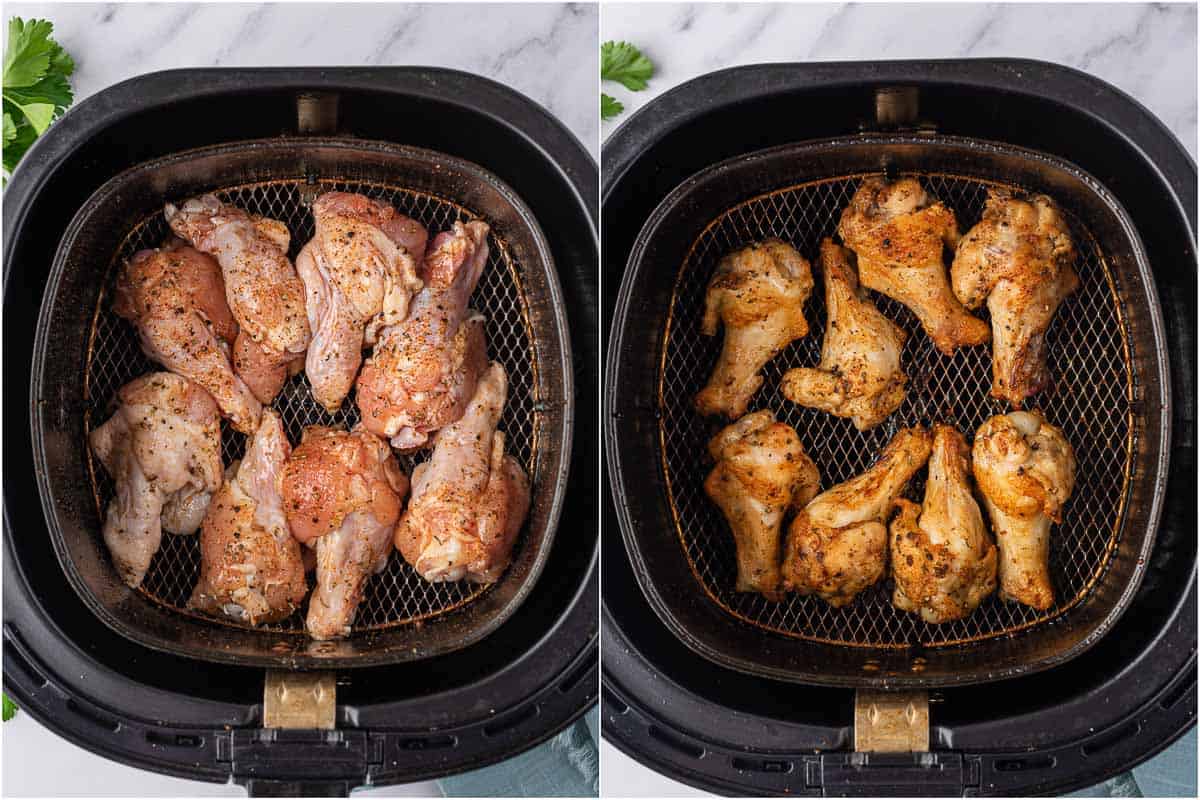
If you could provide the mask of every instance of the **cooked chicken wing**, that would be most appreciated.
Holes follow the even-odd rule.
[[[304,286],[287,256],[291,235],[283,222],[252,215],[209,194],[188,200],[180,206],[167,204],[164,214],[172,229],[198,249],[214,256],[222,268],[228,305],[240,327],[234,350],[234,368],[262,403],[270,403],[282,387],[290,371],[299,366],[310,340],[310,331],[306,314]]]
[[[724,326],[724,342],[718,362],[707,384],[695,399],[697,410],[706,415],[725,415],[733,420],[745,414],[751,399],[763,382],[761,368],[788,344],[809,333],[803,307],[812,290],[813,282],[810,265],[794,248],[778,239],[768,239],[733,252],[721,259],[708,286],[702,328],[704,335],[715,336],[720,326]]]
[[[503,367],[495,361],[482,374],[464,416],[437,432],[432,458],[413,469],[413,496],[396,529],[395,544],[403,556],[425,579],[431,582],[465,580],[486,584],[497,581],[510,562],[512,548],[530,505],[530,486],[525,471],[515,458],[504,453],[505,434],[496,430],[506,399],[507,379]]]
[[[705,492],[721,509],[733,532],[737,552],[738,570],[736,590],[746,592],[758,592],[773,600],[780,600],[781,524],[788,509],[801,507],[812,499],[820,488],[820,476],[816,466],[805,452],[797,434],[789,425],[776,421],[773,411],[763,410],[745,416],[725,428],[709,442],[709,452],[717,462],[704,483]]]
[[[411,297],[423,287],[416,271],[425,249],[427,235],[422,225],[397,213],[390,205],[356,194],[332,192],[320,196],[313,204],[316,231],[313,239],[303,248],[296,261],[296,269],[307,290],[307,317],[313,334],[304,365],[314,398],[332,412],[338,409],[352,387],[362,361],[363,342],[373,345],[378,329],[396,325],[407,316]]]
[[[90,446],[116,483],[116,495],[108,507],[102,533],[120,577],[133,589],[140,585],[161,542],[164,507],[182,493],[188,505],[206,501],[221,485],[222,472],[219,410],[211,395],[198,385],[172,373],[160,372],[142,376],[125,385],[118,393],[118,409],[108,421],[90,433]],[[195,513],[171,515],[167,521],[169,532],[190,535],[196,528],[172,528],[171,521],[185,526],[197,521]]]
[[[261,404],[241,378],[236,374],[230,361],[229,348],[238,335],[238,326],[227,304],[220,267],[212,257],[186,245],[180,239],[173,239],[159,249],[138,251],[124,266],[117,280],[112,310],[137,327],[145,354],[171,371],[195,382],[212,394],[222,412],[240,432],[251,433],[256,429],[262,409]]]
[[[973,449],[974,473],[994,530],[999,550],[1000,597],[1043,610],[1053,606],[1054,594],[1049,573],[1049,538],[1051,522],[1062,522],[1062,509],[1074,489],[1076,465],[1073,449],[1060,429],[1048,423],[1038,411],[1012,413],[991,417],[977,430]]]
[[[416,295],[405,321],[379,331],[379,340],[358,377],[356,400],[366,429],[391,440],[393,446],[404,451],[425,447],[431,433],[461,417],[487,361],[482,316],[470,310],[467,304],[487,262],[489,227],[480,220],[465,223],[456,222],[452,232],[441,233],[433,240],[423,264],[424,289]]]
[[[1081,285],[1073,266],[1077,254],[1067,225],[1054,201],[1042,194],[1025,200],[1006,190],[990,189],[982,220],[968,232],[958,245],[951,272],[954,292],[968,309],[978,308],[986,298],[993,331],[993,383],[991,394],[1018,409],[1026,398],[1046,388],[1050,378],[1046,363],[1045,335],[1060,304]]]
[[[861,475],[834,487],[817,496],[798,513],[789,526],[783,569],[785,587],[803,594],[816,594],[835,607],[848,604],[863,590],[876,582],[884,572],[888,550],[886,521],[895,501],[912,477],[928,460],[931,445],[929,432],[921,428],[906,428],[898,431],[874,465]]]
[[[851,419],[858,430],[867,430],[879,424],[898,408],[904,399],[907,377],[901,368],[900,361],[906,334],[901,328],[881,314],[859,284],[850,260],[852,252],[826,239],[822,242],[819,262],[824,279],[828,319],[818,368],[800,368],[789,370],[782,378],[782,390],[785,397],[797,403]]]
[[[317,426],[307,428],[285,467],[282,480],[282,497],[291,532],[302,543],[317,547],[317,584],[310,601],[306,627],[314,639],[329,639],[348,635],[368,578],[386,566],[395,527],[409,483],[386,442],[359,427],[350,432]]]
[[[299,607],[308,591],[299,542],[290,533],[280,492],[283,468],[291,451],[279,414],[268,408],[263,413],[261,425],[249,442],[244,458],[227,468],[225,481],[209,506],[201,533],[201,573],[188,603],[188,607],[253,625],[285,619]]]
[[[927,623],[942,623],[966,617],[996,588],[997,560],[996,549],[986,531],[980,510],[972,494],[970,479],[970,451],[963,435],[950,425],[935,425],[923,507],[903,498],[896,500],[899,513],[890,524],[892,573],[895,579],[893,602],[897,608],[919,614]]]
[[[880,178],[869,178],[864,181],[843,213],[837,230],[845,244],[857,253],[859,276],[863,286],[893,298],[912,310],[935,345],[943,354],[950,355],[959,347],[981,344],[990,340],[988,324],[968,313],[951,290],[943,257],[943,247],[954,247],[960,237],[953,212],[927,195],[916,179],[906,178],[889,183]]]

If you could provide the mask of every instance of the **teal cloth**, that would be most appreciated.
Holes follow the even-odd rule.
[[[1161,753],[1130,771],[1095,786],[1072,793],[1068,797],[1197,797],[1197,730],[1194,726],[1190,731]]]
[[[584,716],[549,741],[510,759],[485,768],[442,779],[438,782],[445,797],[597,797],[599,790],[599,719],[598,708],[594,706]]]

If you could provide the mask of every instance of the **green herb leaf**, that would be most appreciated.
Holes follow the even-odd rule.
[[[5,147],[17,138],[17,127],[12,117],[9,113],[5,112],[3,115],[3,143]]]
[[[43,77],[49,69],[51,58],[58,45],[49,38],[54,26],[48,20],[32,20],[27,23],[19,17],[12,17],[9,22],[8,38],[4,61],[3,88],[31,86]]]
[[[601,115],[603,120],[608,120],[613,118],[623,112],[624,108],[623,104],[607,94],[602,93],[600,100]]]
[[[8,698],[6,694],[3,694],[2,715],[2,720],[6,722],[13,718],[16,714],[18,709],[16,705]]]
[[[601,79],[618,82],[631,91],[639,91],[645,89],[647,85],[646,81],[653,75],[655,65],[638,48],[629,43],[608,41],[602,44],[601,55]]]
[[[26,22],[19,17],[10,18],[3,70],[3,109],[4,113],[3,154],[3,169],[10,174],[36,138],[46,131],[52,122],[70,106],[74,98],[67,77],[74,72],[74,60],[50,36],[54,26],[47,20],[35,20]]]

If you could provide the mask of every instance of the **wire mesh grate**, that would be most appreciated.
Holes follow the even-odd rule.
[[[706,287],[720,256],[771,235],[793,244],[806,258],[815,257],[821,238],[835,235],[838,219],[865,175],[816,181],[758,196],[724,212],[699,235],[680,269],[667,324],[659,387],[662,460],[678,535],[697,580],[713,602],[745,622],[789,636],[837,644],[883,647],[942,646],[1004,635],[1059,616],[1080,601],[1102,577],[1118,538],[1133,455],[1132,396],[1133,377],[1115,284],[1094,237],[1075,219],[1067,215],[1080,255],[1076,265],[1082,287],[1062,304],[1047,337],[1052,386],[1026,404],[1040,409],[1072,442],[1079,466],[1075,491],[1051,537],[1050,569],[1058,604],[1044,612],[991,597],[966,619],[936,626],[891,606],[892,579],[883,579],[847,606],[836,610],[815,596],[790,595],[776,604],[756,594],[735,592],[736,560],[733,539],[721,514],[704,493],[702,483],[711,466],[706,454],[706,441],[722,427],[722,420],[702,418],[691,405],[716,363],[723,338],[699,333]],[[879,309],[909,333],[901,363],[910,379],[904,404],[889,419],[871,431],[858,432],[850,421],[789,402],[780,392],[781,375],[791,368],[818,364],[826,319],[821,275],[814,269],[817,284],[806,308],[811,334],[791,344],[764,368],[764,385],[753,399],[749,410],[769,408],[795,429],[821,471],[824,490],[869,468],[899,426],[951,422],[971,440],[976,429],[990,416],[1008,411],[1007,403],[990,398],[991,345],[961,349],[952,357],[941,356],[907,307],[872,292]],[[954,211],[964,232],[981,218],[988,187],[1004,185],[950,175],[918,175],[928,191]],[[924,493],[923,471],[912,483],[905,495],[919,502]]]
[[[499,427],[506,432],[506,448],[533,474],[537,443],[537,363],[520,266],[496,231],[489,235],[489,260],[472,298],[472,307],[485,314],[489,358],[501,362],[509,375],[509,394]],[[286,223],[292,235],[289,257],[294,258],[315,233],[310,201],[326,191],[356,192],[386,202],[425,225],[432,236],[451,227],[454,221],[478,218],[472,211],[441,197],[380,184],[323,179],[314,185],[298,179],[266,182],[234,187],[214,192],[221,200]],[[140,221],[126,237],[109,266],[96,312],[84,384],[86,416],[85,434],[109,417],[116,391],[133,378],[160,368],[142,353],[135,328],[112,312],[109,299],[120,265],[140,249],[159,246],[171,233],[161,213]],[[395,551],[384,570],[369,579],[354,624],[355,631],[377,630],[428,619],[461,607],[480,596],[488,587],[466,582],[428,583]],[[200,573],[199,536],[164,535],[161,548],[153,560],[140,590],[153,601],[188,615],[234,626],[231,620],[202,617],[185,606]],[[299,443],[304,428],[313,424],[349,428],[359,421],[353,390],[337,412],[331,413],[314,400],[304,372],[292,377],[273,403],[293,444]],[[114,494],[114,483],[88,450],[89,471],[100,516]],[[226,464],[243,456],[246,437],[222,421],[222,458]],[[307,604],[297,614],[259,629],[302,633]],[[427,452],[398,457],[407,474],[429,456]]]

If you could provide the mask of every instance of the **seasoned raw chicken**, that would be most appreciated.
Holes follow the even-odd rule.
[[[1016,601],[1040,610],[1050,608],[1055,600],[1049,573],[1049,538],[1051,522],[1062,522],[1062,509],[1074,489],[1076,465],[1073,449],[1060,429],[1048,423],[1038,411],[1012,413],[991,417],[976,432],[973,450],[974,473],[995,533],[1000,556],[999,567],[1000,595],[1002,599]]]
[[[386,567],[394,530],[409,483],[385,441],[358,427],[351,432],[315,426],[307,428],[283,471],[282,487],[284,507],[292,533],[302,543],[317,547],[317,584],[311,598],[305,627],[314,639],[328,639],[348,635],[368,578]]]
[[[722,510],[733,532],[737,552],[738,570],[736,590],[746,592],[758,592],[773,600],[780,600],[781,527],[785,513],[791,508],[800,508],[815,496],[820,487],[820,476],[816,466],[805,452],[797,434],[789,425],[776,421],[774,411],[762,410],[746,416],[723,429],[709,443],[709,452],[717,462],[704,483],[705,492]]]
[[[188,506],[205,502],[221,486],[222,472],[219,410],[211,395],[198,385],[172,373],[160,372],[139,377],[118,390],[118,408],[109,420],[89,434],[91,448],[116,483],[116,495],[108,507],[102,533],[120,577],[133,589],[140,585],[155,553],[159,550],[164,523],[172,533],[193,534],[195,527],[175,527],[200,523],[195,513],[171,515],[163,522],[164,506],[183,495]]]
[[[160,249],[139,251],[123,267],[117,281],[112,310],[138,327],[143,352],[172,372],[196,382],[211,394],[224,414],[240,432],[251,433],[257,428],[262,405],[232,367],[229,348],[238,336],[238,326],[227,304],[220,267],[213,258],[173,238]]]
[[[456,222],[452,232],[441,233],[433,240],[423,264],[424,289],[415,296],[406,320],[379,331],[379,340],[358,377],[356,398],[365,429],[390,440],[393,447],[408,451],[425,447],[431,433],[461,417],[487,361],[482,316],[468,309],[468,302],[487,262],[489,227],[481,221]]]
[[[959,347],[985,343],[991,338],[987,323],[969,314],[951,290],[943,257],[943,247],[955,247],[960,236],[953,212],[927,195],[917,180],[906,178],[889,183],[880,178],[867,178],[862,184],[843,213],[838,230],[843,242],[857,254],[859,277],[863,286],[893,298],[912,310],[935,345],[943,354],[950,355]]]
[[[814,287],[810,265],[793,247],[778,239],[768,239],[733,252],[721,259],[707,289],[702,331],[706,336],[715,336],[720,326],[724,326],[724,342],[718,362],[707,384],[695,399],[697,409],[704,415],[723,415],[734,420],[746,413],[751,399],[763,382],[761,368],[788,344],[809,333],[803,307]]]
[[[201,574],[188,603],[188,607],[252,625],[280,620],[294,613],[308,592],[300,546],[291,534],[284,511],[280,489],[283,469],[291,450],[279,415],[270,408],[264,410],[260,427],[248,443],[244,459],[229,466],[223,485],[209,506],[201,533]]]
[[[480,377],[471,401],[461,419],[439,430],[431,459],[413,469],[413,496],[396,529],[395,544],[403,556],[425,579],[431,582],[465,580],[486,584],[497,581],[509,563],[513,545],[530,505],[530,486],[525,471],[515,458],[504,453],[504,434],[496,430],[506,399],[507,379],[503,367],[494,361]]]
[[[314,398],[330,411],[337,410],[352,387],[361,364],[363,344],[372,345],[379,329],[399,324],[407,315],[411,298],[423,285],[416,271],[425,251],[427,232],[418,222],[397,213],[390,205],[358,194],[331,192],[320,196],[313,204],[316,231],[313,239],[303,248],[296,261],[296,269],[307,290],[307,316],[313,334],[304,365]]]
[[[996,587],[997,561],[996,548],[986,531],[980,510],[972,494],[970,472],[970,451],[963,435],[950,425],[934,425],[934,437],[923,506],[902,498],[896,501],[899,513],[890,524],[892,573],[895,579],[893,602],[897,608],[919,614],[926,622],[941,623],[967,617]]]
[[[299,367],[310,340],[310,331],[306,314],[304,286],[287,255],[291,234],[282,222],[250,214],[209,194],[188,200],[180,206],[167,204],[164,214],[172,229],[198,249],[214,256],[222,268],[228,305],[240,327],[234,350],[234,369],[263,404],[270,403],[281,389],[291,370]]]
[[[824,278],[828,319],[818,368],[800,368],[789,370],[782,378],[782,390],[785,397],[797,403],[851,419],[858,430],[867,430],[879,424],[898,408],[904,399],[907,377],[901,368],[900,361],[906,335],[902,329],[880,313],[864,290],[859,288],[857,276],[851,263],[852,252],[827,239],[822,242],[819,264]]]
[[[848,604],[863,590],[876,582],[884,572],[888,550],[887,517],[910,479],[928,460],[931,445],[929,432],[921,428],[906,428],[898,431],[875,464],[863,474],[823,492],[805,506],[790,523],[783,566],[784,586],[805,595],[816,594],[835,607]]]
[[[1073,265],[1077,255],[1068,227],[1055,203],[1043,194],[1025,200],[1003,190],[992,189],[989,193],[982,220],[968,232],[958,245],[951,272],[954,292],[968,309],[978,308],[986,298],[991,317],[993,337],[993,383],[991,394],[1019,409],[1025,399],[1045,388],[1050,380],[1045,351],[1045,334],[1061,302],[1080,287]]]

